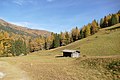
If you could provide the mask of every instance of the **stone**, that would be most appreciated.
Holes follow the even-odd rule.
[[[0,72],[0,78],[3,78],[5,75],[3,72]]]

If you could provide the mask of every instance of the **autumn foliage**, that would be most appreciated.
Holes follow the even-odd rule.
[[[113,14],[108,14],[110,15],[103,17],[105,18],[101,18],[100,23],[98,21],[94,20],[90,23],[86,25],[85,25],[81,28],[79,29],[77,26],[74,28],[69,32],[65,31],[67,32],[61,32],[60,34],[54,33],[53,32],[49,35],[41,35],[37,36],[25,35],[23,34],[27,34],[26,33],[19,31],[20,32],[16,32],[16,30],[14,30],[5,26],[0,24],[0,56],[13,56],[26,55],[31,52],[42,50],[48,50],[54,48],[56,48],[60,46],[64,46],[75,41],[85,38],[96,33],[101,28],[103,28],[111,26],[115,24],[120,23],[120,11],[117,12],[119,13]]]

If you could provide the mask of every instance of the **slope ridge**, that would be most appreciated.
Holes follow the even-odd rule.
[[[44,30],[31,29],[26,27],[18,26],[14,24],[12,24],[1,19],[0,20],[0,29],[5,30],[3,31],[8,31],[8,30],[11,31],[9,30],[13,31],[14,34],[16,32],[18,34],[22,34],[22,33],[26,35],[33,36],[46,35],[50,35],[51,32]],[[6,29],[7,27],[7,30]]]

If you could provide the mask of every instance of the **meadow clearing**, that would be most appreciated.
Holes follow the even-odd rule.
[[[94,35],[88,37],[70,44],[66,46],[60,47],[55,49],[44,51],[45,50],[32,53],[26,56],[12,57],[0,57],[0,71],[6,74],[3,78],[0,78],[0,80],[119,80],[120,78],[120,27],[119,29],[120,24],[117,24],[117,25],[99,30],[99,32]],[[61,50],[63,50],[64,49],[72,49],[79,50],[81,51],[80,55],[81,54],[80,58],[60,57],[62,54]]]

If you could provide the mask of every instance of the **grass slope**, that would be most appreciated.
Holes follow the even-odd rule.
[[[17,78],[16,78],[15,74],[14,74],[16,72],[18,73],[22,73],[20,72],[23,71],[29,76],[24,76],[20,74],[20,77],[25,77],[23,78],[29,77],[29,80],[119,80],[120,76],[120,34],[120,30],[119,28],[115,29],[116,26],[117,28],[120,24],[117,24],[117,27],[116,25],[108,28],[102,29],[97,33],[84,39],[77,41],[66,46],[60,47],[52,50],[35,52],[36,53],[31,53],[30,55],[26,56],[15,57],[11,57],[5,58],[6,57],[0,58],[0,64],[4,65],[1,67],[0,65],[0,70],[5,73],[10,73],[9,70],[11,73],[11,74],[7,74],[6,76],[8,76],[12,75],[13,76],[2,78],[5,80],[11,80],[13,79],[18,80],[22,80]],[[64,49],[76,49],[81,51],[81,55],[86,55],[86,57],[81,56],[80,58],[59,57],[55,57],[62,55],[61,49],[62,50]],[[15,71],[12,70],[14,70],[14,68],[11,70],[8,69],[14,66],[15,68]],[[6,64],[2,64],[7,62],[7,66],[3,66],[6,65]]]
[[[116,24],[116,25],[106,28],[102,29],[99,30],[99,32],[93,35],[83,39],[77,41],[66,46],[60,47],[49,51],[47,52],[54,53],[62,53],[60,52],[64,49],[72,49],[79,50],[81,51],[81,55],[94,56],[100,56],[115,55],[119,55],[120,53],[120,24]]]

